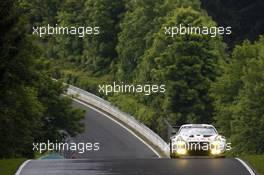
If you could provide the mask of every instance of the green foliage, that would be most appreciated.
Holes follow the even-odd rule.
[[[126,5],[126,11],[120,25],[122,29],[118,35],[118,42],[116,47],[118,54],[118,70],[117,75],[120,80],[125,81],[132,81],[137,74],[136,68],[141,62],[145,51],[149,49],[152,45],[155,33],[159,31],[166,19],[166,16],[171,15],[172,11],[176,8],[181,7],[187,7],[191,6],[195,9],[199,9],[200,2],[197,0],[188,1],[186,0],[168,0],[164,1],[160,0],[156,1],[150,0],[143,0],[139,1],[130,1]]]
[[[42,124],[43,124],[41,129],[43,133],[41,134],[42,138],[40,139],[44,141],[48,139],[52,141],[63,140],[65,136],[75,136],[79,133],[83,131],[83,124],[79,122],[83,119],[84,113],[83,111],[75,109],[71,106],[72,101],[68,97],[60,96],[65,92],[66,88],[64,87],[62,83],[51,80],[50,77],[43,77],[38,85],[38,97],[44,108],[44,117],[42,117]],[[64,135],[66,131],[68,135]]]
[[[211,99],[208,94],[211,82],[213,81],[217,75],[217,62],[223,58],[223,50],[224,46],[220,38],[213,38],[203,35],[179,35],[172,38],[164,35],[164,26],[178,26],[179,24],[195,26],[215,26],[214,22],[202,11],[195,10],[190,7],[179,7],[174,10],[174,15],[167,18],[166,22],[161,29],[156,35],[152,46],[145,54],[142,62],[139,68],[140,73],[138,79],[143,82],[149,82],[159,84],[161,83],[166,84],[166,90],[165,95],[160,97],[161,101],[160,110],[165,112],[173,122],[179,124],[189,122],[197,123],[204,122],[210,122],[211,120],[213,109],[211,105]],[[150,97],[149,101],[156,101],[158,97]]]
[[[63,82],[74,85],[95,94],[101,95],[99,94],[98,93],[98,84],[109,84],[112,82],[113,78],[111,74],[106,74],[98,76],[95,76],[88,73],[85,69],[80,69],[73,65],[74,64],[66,63],[62,60],[58,60],[55,62],[53,62],[52,67],[52,76],[56,78],[57,79],[61,79]]]
[[[149,126],[155,124],[155,120],[154,115],[155,113],[153,109],[137,102],[137,100],[131,95],[115,95],[109,99],[111,101],[116,105],[120,107],[120,109],[129,113],[137,117],[138,120],[144,123]]]
[[[61,96],[65,89],[62,83],[56,82],[50,79],[50,74],[45,63],[40,58],[40,50],[33,45],[33,38],[27,35],[27,16],[18,5],[17,1],[6,1],[1,8],[0,30],[1,34],[0,41],[0,94],[0,137],[1,141],[0,148],[0,158],[15,157],[33,157],[32,143],[36,141],[44,141],[48,140],[63,139],[62,131],[67,132],[69,136],[73,136],[77,133],[81,131],[81,121],[83,114],[80,110],[71,108],[71,101],[67,98]]]
[[[167,126],[165,125],[164,120],[162,115],[157,108],[151,106],[141,101],[136,97],[132,95],[120,94],[116,95],[114,95],[108,98],[108,100],[112,102],[114,106],[116,106],[122,111],[124,111],[133,116],[139,121],[143,123],[157,133],[162,137],[167,139],[167,129],[166,131]]]
[[[73,63],[77,66],[84,66],[80,64],[85,64],[85,60],[82,59],[84,38],[81,38],[77,35],[59,35],[57,36],[53,36],[54,40],[54,43],[51,43],[53,47],[52,51],[56,53],[54,57],[58,59],[62,59],[62,58],[66,61],[72,62]],[[68,0],[61,4],[56,17],[58,26],[65,27],[77,26],[76,27],[84,26],[88,23],[85,21],[87,16],[84,12],[84,1],[82,0],[77,3],[75,2],[77,1]]]
[[[0,138],[2,141],[0,145],[0,157],[7,157],[14,156],[17,152],[24,155],[30,155],[31,150],[28,145],[32,144],[34,132],[40,125],[40,119],[42,115],[43,108],[37,98],[37,90],[32,86],[35,79],[35,72],[36,70],[34,66],[35,62],[34,58],[35,54],[30,51],[35,48],[30,44],[30,39],[25,36],[26,31],[21,26],[25,25],[25,16],[19,16],[19,14],[16,10],[17,4],[12,1],[5,3],[4,7],[5,9],[1,9],[1,21],[0,26],[1,34],[0,42],[1,46],[0,53],[1,57],[0,66],[0,111]]]
[[[158,12],[157,7],[160,3],[159,1],[145,0],[140,1],[133,1],[127,5],[127,10],[121,23],[121,31],[118,36],[117,53],[118,51],[119,64],[118,75],[120,80],[131,80],[133,76],[133,72],[141,60],[141,58],[147,48],[149,47],[153,33],[157,28],[157,16]]]
[[[77,2],[72,0],[67,0],[62,2],[57,0],[49,0],[41,2],[35,0],[31,1],[27,0],[23,0],[21,4],[30,14],[30,21],[32,26],[45,26],[49,25],[55,27],[99,27],[100,35],[85,35],[84,37],[80,37],[77,35],[64,35],[44,36],[39,43],[45,50],[43,54],[45,58],[58,60],[59,59],[72,63],[79,68],[85,68],[90,74],[99,75],[110,71],[110,68],[113,69],[113,63],[117,55],[115,49],[117,41],[117,34],[119,31],[119,22],[123,9],[124,3],[122,0],[118,1],[110,1],[100,0],[96,1],[92,0],[82,0]]]
[[[42,25],[49,24],[54,25],[58,22],[57,21],[55,17],[57,16],[57,12],[60,7],[61,2],[58,0],[47,0],[43,1],[35,0],[20,0],[20,6],[28,11],[29,15],[29,22],[34,25]]]
[[[30,27],[47,26],[48,24],[51,26],[56,26],[57,23],[58,25],[58,18],[57,20],[58,11],[61,7],[61,3],[62,4],[60,0],[46,0],[42,1],[36,0],[19,0],[19,5],[23,10],[24,11],[28,13],[28,19],[27,23]],[[57,42],[56,41],[54,36],[42,36],[42,38],[38,38],[39,41],[42,41],[40,42],[35,42],[35,44],[38,44],[45,50],[41,52],[45,57],[54,58],[58,58],[59,51],[60,51],[58,47],[56,47]],[[29,31],[32,32],[32,29]]]
[[[232,59],[229,63],[223,63],[223,75],[219,78],[212,88],[212,96],[215,98],[216,114],[215,118],[217,123],[224,133],[229,134],[231,137],[235,153],[263,153],[264,149],[263,144],[263,129],[264,125],[263,108],[264,101],[263,96],[264,78],[264,39],[262,36],[258,41],[253,44],[247,41],[233,50]]]
[[[86,64],[89,71],[93,73],[104,73],[108,72],[109,67],[114,60],[116,58],[117,54],[115,50],[115,47],[117,43],[117,34],[119,31],[119,26],[118,28],[121,13],[123,12],[123,0],[114,1],[96,0],[98,1],[90,0],[85,1],[85,10],[87,13],[87,17],[86,19],[88,24],[96,27],[96,26],[100,27],[100,34],[87,38],[84,43],[84,56],[85,60],[87,60]]]

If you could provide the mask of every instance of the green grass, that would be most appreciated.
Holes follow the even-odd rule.
[[[246,156],[242,156],[241,158],[249,163],[256,171],[262,175],[264,175],[264,155],[250,155]]]
[[[18,158],[20,159],[4,159],[0,160],[0,169],[1,175],[14,175],[17,170],[19,167],[26,159],[22,158]]]

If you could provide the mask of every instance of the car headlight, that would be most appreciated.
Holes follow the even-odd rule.
[[[217,155],[221,153],[221,150],[219,149],[212,149],[211,152],[212,155]]]
[[[217,140],[216,140],[211,143],[213,147],[220,147],[221,143],[221,141]]]
[[[186,142],[182,141],[176,141],[176,145],[180,147],[185,147],[186,146]]]
[[[186,142],[181,138],[183,137],[178,137],[175,142],[176,143],[174,143],[177,148],[186,148],[187,144],[186,146]]]
[[[177,151],[176,151],[178,155],[186,155],[187,154],[187,150],[184,148],[180,148],[182,149],[177,149]]]
[[[224,151],[225,145],[225,140],[223,136],[218,135],[211,143],[211,154],[215,155],[220,154]]]
[[[187,145],[186,142],[181,138],[183,137],[178,137],[176,140],[175,145],[177,154],[179,155],[183,155],[187,154],[187,148],[186,150]]]

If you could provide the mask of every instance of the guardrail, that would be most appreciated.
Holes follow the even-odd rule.
[[[159,150],[163,152],[164,154],[168,156],[169,155],[169,151],[167,143],[158,135],[142,123],[138,121],[132,116],[119,110],[118,108],[114,106],[109,102],[93,94],[81,89],[71,85],[69,85],[67,92],[68,95],[75,95],[74,99],[75,98],[88,103],[89,104],[98,108],[110,114],[129,126],[142,135],[151,143],[155,146],[159,148]]]

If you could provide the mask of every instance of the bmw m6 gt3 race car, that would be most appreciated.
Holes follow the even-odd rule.
[[[227,144],[224,136],[219,135],[217,131],[214,126],[206,124],[187,124],[181,126],[177,133],[170,138],[170,157],[173,158],[186,156],[201,155],[209,156],[214,157],[224,157],[224,152],[225,154]]]

